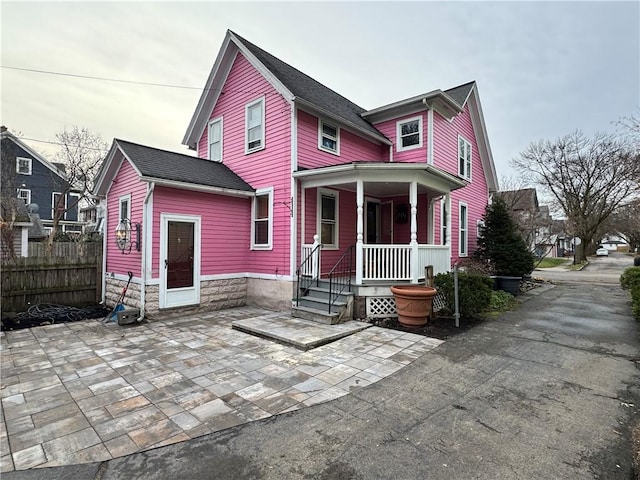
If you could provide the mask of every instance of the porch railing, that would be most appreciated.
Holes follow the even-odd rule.
[[[450,271],[450,259],[449,246],[431,245],[417,245],[417,255],[413,256],[413,249],[411,245],[377,245],[363,245],[363,281],[407,281],[418,280],[412,278],[412,267],[414,260],[416,263],[414,271],[421,275],[425,266],[433,265],[435,274]]]
[[[314,281],[318,285],[320,274],[320,254],[322,245],[320,244],[316,235],[314,238],[314,244],[310,246],[308,245],[304,245],[302,251],[302,260],[300,266],[296,269],[297,282],[296,305],[298,307],[300,298],[306,295],[308,290],[313,285]]]
[[[331,308],[342,293],[346,290],[351,292],[351,284],[352,274],[354,270],[354,255],[355,245],[352,245],[345,250],[339,259],[329,272],[327,276],[329,283],[329,313],[331,313]]]

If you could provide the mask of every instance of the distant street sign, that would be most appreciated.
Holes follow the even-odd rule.
[[[581,239],[578,237],[574,237],[571,241],[572,244],[576,246],[580,245],[581,243]]]

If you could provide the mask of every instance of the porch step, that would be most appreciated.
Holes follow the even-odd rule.
[[[329,299],[330,290],[327,285],[326,287],[322,286],[310,286],[308,289],[309,295],[316,298]],[[346,304],[348,298],[353,296],[353,293],[347,291],[338,295],[338,301]]]
[[[301,305],[292,307],[292,317],[305,319],[324,324],[333,325],[340,323],[341,314],[337,312],[333,313],[328,313],[327,309],[320,310],[315,308],[305,306]]]
[[[328,313],[330,311],[329,304],[329,300],[326,298],[317,297],[313,295],[307,295],[299,299],[299,304],[306,307],[313,308],[318,310],[323,311]],[[340,313],[343,308],[347,306],[347,302],[336,300],[331,307],[331,313]]]

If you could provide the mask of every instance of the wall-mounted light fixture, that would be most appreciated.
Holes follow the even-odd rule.
[[[115,229],[115,239],[117,247],[121,250],[122,254],[127,254],[131,253],[132,248],[139,252],[141,248],[140,236],[141,226],[139,223],[133,223],[133,225],[129,219],[122,219]]]

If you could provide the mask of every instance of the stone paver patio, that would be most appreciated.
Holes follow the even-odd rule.
[[[0,341],[1,375],[0,472],[100,461],[197,437],[233,426],[337,398],[392,374],[440,344],[440,340],[394,330],[372,327],[309,351],[304,351],[232,329],[231,321],[255,318],[276,322],[291,315],[249,307],[156,321],[131,327],[104,325],[94,320],[3,332]]]

